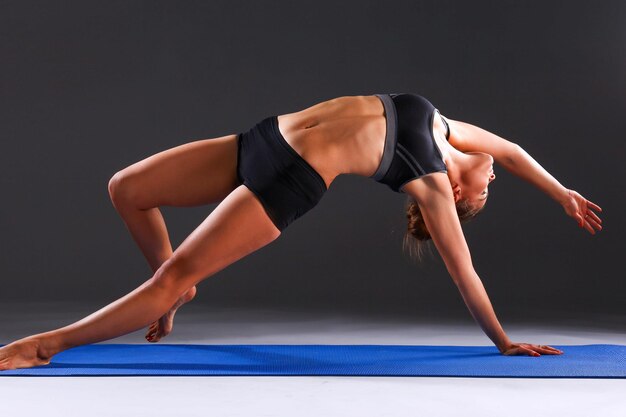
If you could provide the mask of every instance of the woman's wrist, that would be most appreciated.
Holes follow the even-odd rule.
[[[570,197],[570,190],[563,186],[554,199],[562,205],[568,201]]]
[[[507,337],[506,340],[497,344],[496,346],[501,353],[504,353],[512,344],[512,343]]]

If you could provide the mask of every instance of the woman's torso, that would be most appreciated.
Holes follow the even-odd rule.
[[[322,102],[297,112],[279,115],[278,120],[280,132],[291,147],[307,161],[323,178],[328,187],[339,174],[354,174],[368,177],[374,174],[380,163],[383,154],[386,131],[386,119],[382,101],[374,95],[366,96],[344,96]],[[433,131],[435,140],[445,159],[449,146],[444,136],[445,128],[439,115],[433,120]]]

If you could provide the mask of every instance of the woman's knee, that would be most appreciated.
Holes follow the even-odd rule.
[[[194,272],[191,261],[178,256],[169,258],[158,268],[153,277],[153,284],[166,289],[170,292],[180,295],[184,294],[187,290],[193,286],[198,278]]]
[[[122,170],[115,173],[110,179],[108,183],[108,190],[111,200],[116,208],[118,208],[132,204],[135,198],[134,194],[135,192],[131,175]]]

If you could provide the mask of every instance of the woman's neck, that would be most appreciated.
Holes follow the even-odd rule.
[[[446,165],[449,179],[453,188],[461,182],[462,174],[473,165],[472,155],[466,154],[458,150],[448,143],[445,150],[447,151],[443,156],[444,162]]]

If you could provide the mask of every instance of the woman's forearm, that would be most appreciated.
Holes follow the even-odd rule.
[[[567,197],[567,189],[561,184],[530,155],[520,146],[516,146],[516,149],[503,165],[506,170],[521,178],[535,186],[556,201],[562,203],[563,199]]]
[[[482,282],[476,273],[472,272],[460,280],[455,280],[466,305],[475,320],[486,334],[498,348],[502,353],[511,342],[499,322]]]

